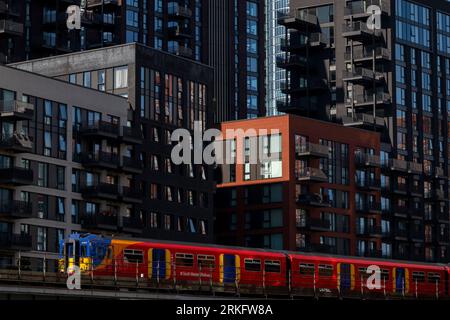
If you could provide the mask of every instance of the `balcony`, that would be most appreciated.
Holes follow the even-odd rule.
[[[395,239],[395,240],[400,241],[408,241],[409,237],[408,231],[403,229],[398,229],[394,231],[393,235]]]
[[[423,196],[423,188],[422,188],[418,185],[411,184],[409,189],[410,193],[411,196],[417,198],[422,198]]]
[[[309,194],[300,194],[298,197],[297,202],[299,205],[315,207],[319,207],[324,208],[331,207],[331,203],[321,195],[319,194],[307,193]]]
[[[132,217],[123,217],[122,220],[122,231],[126,233],[138,234],[142,233],[144,228],[144,224],[140,219]]]
[[[15,100],[13,101],[0,101],[0,119],[12,121],[23,121],[32,120],[34,116],[34,105],[24,102]]]
[[[375,72],[369,69],[361,67],[359,67],[352,70],[344,70],[343,73],[343,81],[350,82],[354,84],[373,84],[374,81],[383,81],[384,79],[384,75],[383,73]]]
[[[326,220],[318,219],[308,219],[300,221],[297,221],[297,228],[306,230],[310,231],[329,232],[330,230],[331,225],[330,221]]]
[[[126,144],[135,145],[140,145],[142,144],[144,139],[142,131],[140,128],[122,127],[122,132],[121,141]]]
[[[381,30],[370,30],[367,25],[365,21],[363,22],[359,21],[343,25],[343,34],[342,32],[343,37],[364,43],[369,41],[373,41],[374,37],[377,41],[378,39],[383,37]]]
[[[144,195],[142,189],[137,188],[123,187],[122,192],[120,196],[121,200],[125,203],[132,204],[142,204],[143,202]]]
[[[448,233],[444,233],[446,234],[437,234],[436,239],[438,244],[441,245],[446,245],[450,244],[450,238]]]
[[[408,193],[408,186],[405,184],[403,184],[393,183],[392,187],[392,191],[394,194],[402,196],[406,196]]]
[[[355,156],[355,161],[357,166],[360,167],[376,168],[380,168],[381,166],[381,160],[380,156],[370,154],[356,153]]]
[[[407,173],[408,173],[409,166],[407,161],[396,159],[390,159],[388,165],[390,170],[394,172]]]
[[[111,214],[113,213],[104,212],[99,214],[86,214],[81,217],[80,220],[82,228],[89,230],[98,230],[98,229],[102,230],[117,231],[118,229],[118,219],[117,215]]]
[[[0,168],[0,185],[19,186],[32,185],[34,181],[33,172],[32,170],[16,167],[10,168]]]
[[[174,27],[170,27],[166,30],[168,31],[168,35],[170,38],[181,39],[192,38],[192,35],[190,30],[186,28],[178,26],[172,26]]]
[[[172,53],[178,56],[186,58],[192,58],[193,54],[193,50],[191,48],[183,46],[178,46]]]
[[[445,174],[444,169],[443,169],[440,167],[435,167],[434,172],[434,178],[436,179],[443,180],[447,180],[447,178]]]
[[[282,57],[278,56],[276,59],[276,63],[278,68],[282,69],[291,70],[296,69],[300,71],[304,71],[305,70],[309,67],[311,66],[311,62],[307,60],[307,58],[302,56],[296,55],[292,55],[288,57]]]
[[[359,214],[369,214],[367,215],[382,214],[381,203],[377,202],[369,202],[371,203],[363,204],[357,204],[356,208],[356,212]]]
[[[278,24],[285,26],[286,28],[295,29],[301,31],[310,31],[312,32],[320,29],[319,22],[317,16],[310,14],[305,11],[298,10],[293,13],[286,13],[279,11],[278,14]]]
[[[290,41],[285,39],[281,39],[281,50],[287,52],[295,54],[305,54],[308,50],[312,50],[317,48],[322,49],[330,44],[330,40],[323,34],[318,32],[317,33],[313,33],[309,35],[305,41],[299,42],[294,42],[297,40],[291,39]]]
[[[378,179],[369,179],[363,178],[365,179],[359,178],[357,177],[355,181],[356,185],[356,187],[364,191],[381,191],[381,181]]]
[[[328,158],[329,156],[330,149],[328,146],[317,144],[311,143],[307,143],[296,147],[296,153],[299,158],[315,158],[319,159],[324,158]]]
[[[370,250],[361,252],[358,251],[356,255],[360,257],[371,258],[382,258],[382,251],[380,250]]]
[[[392,100],[390,94],[386,93],[382,92],[384,93],[376,93],[375,95],[371,94],[364,94],[356,95],[353,100],[349,98],[346,101],[347,106],[353,106],[357,108],[365,108],[370,107],[372,108],[375,104],[375,106],[380,108],[384,108],[392,103]]]
[[[82,153],[79,157],[82,165],[87,168],[95,168],[102,169],[117,170],[120,164],[119,161],[119,157],[115,154],[108,153],[104,152],[98,152],[93,154],[91,153]]]
[[[121,170],[126,173],[131,174],[142,174],[144,170],[143,166],[141,161],[133,158],[127,157],[122,157]]]
[[[409,208],[406,206],[394,206],[392,212],[393,210],[394,216],[395,216],[399,218],[407,218],[409,213]]]
[[[112,200],[117,201],[119,197],[119,189],[118,185],[113,184],[101,183],[100,184],[93,186],[88,186],[84,187],[81,191],[83,197],[86,198],[90,199],[95,198],[93,199]]]
[[[14,251],[19,250],[23,250],[27,251],[32,249],[32,240],[30,235],[26,235],[6,233],[0,233],[0,250],[12,250]]]
[[[100,6],[116,6],[119,4],[118,0],[87,0],[87,8],[90,9]]]
[[[410,215],[411,219],[418,220],[423,220],[424,218],[424,209],[422,208],[418,208],[412,207],[410,210]]]
[[[314,78],[310,78],[298,84],[288,83],[285,81],[280,81],[280,88],[283,93],[286,94],[307,95],[308,93],[311,95],[318,94],[329,89],[327,83],[325,79]]]
[[[411,241],[414,242],[419,242],[421,243],[425,241],[425,234],[423,230],[411,230],[410,235]]]
[[[366,129],[374,129],[383,130],[385,127],[385,122],[384,118],[380,117],[375,117],[372,115],[363,113],[361,114],[357,114],[353,116],[346,116],[342,117],[342,121],[344,126],[349,127],[354,127]]]
[[[0,204],[0,217],[6,219],[26,219],[32,217],[32,204],[29,202],[11,200]]]
[[[308,168],[310,167],[302,169],[297,172],[296,173],[296,178],[298,181],[319,182],[328,182],[328,178],[325,173],[321,170],[316,168]]]
[[[101,121],[88,125],[82,126],[80,130],[80,134],[85,137],[94,137],[108,139],[119,139],[119,126],[115,124],[107,122]]]
[[[377,226],[369,226],[365,227],[357,227],[357,231],[356,232],[357,236],[363,237],[378,238],[378,237],[381,238],[383,233],[381,227]]]
[[[413,162],[408,162],[408,173],[410,174],[417,175],[421,175],[423,172],[423,165],[419,163]]]
[[[444,191],[440,189],[436,189],[435,191],[434,189],[433,196],[434,200],[438,201],[436,202],[446,201],[449,199],[446,199],[445,193]]]
[[[447,213],[441,212],[440,211],[437,215],[437,220],[441,223],[450,223],[450,216],[448,212]]]
[[[314,101],[312,99],[302,98],[295,101],[288,102],[282,101],[277,101],[277,110],[280,112],[298,114],[304,114],[313,113],[318,111],[318,104]]]
[[[33,149],[33,143],[30,137],[19,133],[15,133],[11,135],[0,135],[0,150],[5,151],[16,153],[31,153]]]
[[[368,62],[372,63],[374,59],[378,62],[381,61],[389,61],[391,57],[391,52],[387,48],[379,47],[380,46],[372,47],[365,47],[359,46],[361,47],[354,47],[352,52],[347,51],[345,54],[345,60],[346,62],[363,63]]]
[[[188,19],[192,17],[192,10],[188,8],[175,3],[176,4],[169,5],[168,10],[168,12],[169,18],[174,19]]]
[[[24,28],[23,24],[9,20],[0,20],[0,36],[3,34],[9,36],[22,36]]]
[[[344,16],[346,19],[350,19],[354,20],[359,19],[367,19],[372,13],[367,10],[371,5],[376,5],[381,9],[382,15],[387,15],[389,8],[389,0],[366,0],[364,1],[359,1],[349,2],[344,10]]]

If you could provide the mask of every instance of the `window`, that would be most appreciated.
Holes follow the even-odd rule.
[[[266,260],[265,263],[265,272],[272,273],[280,273],[281,271],[281,265],[280,261],[274,261]]]
[[[245,269],[246,271],[257,272],[261,271],[261,260],[257,259],[248,258],[244,260]]]
[[[412,275],[413,282],[425,282],[425,273],[423,272],[413,272]]]
[[[144,259],[144,255],[142,250],[138,250],[126,249],[124,251],[124,259],[126,263],[132,263],[139,264],[143,263]]]
[[[314,275],[315,269],[315,265],[313,264],[300,264],[299,268],[300,274],[305,275]]]
[[[128,86],[128,67],[126,66],[122,67],[119,67],[114,69],[114,89],[118,89],[127,88]]]
[[[44,163],[38,163],[38,186],[41,187],[48,187],[48,164]]]
[[[438,273],[428,273],[428,283],[434,283],[432,284],[440,283],[441,275]]]
[[[37,230],[37,251],[47,251],[47,228],[43,227],[38,227]]]
[[[206,269],[215,269],[215,258],[214,256],[206,255],[199,255],[197,256],[198,264],[199,268]]]
[[[333,266],[331,265],[319,265],[318,269],[319,273],[319,277],[331,277],[333,274]]]
[[[83,75],[83,86],[90,88],[91,86],[91,72],[84,72]]]
[[[176,266],[189,267],[193,267],[194,265],[194,255],[190,254],[181,253],[177,253],[175,259]]]

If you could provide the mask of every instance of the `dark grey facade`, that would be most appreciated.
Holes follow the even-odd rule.
[[[211,242],[213,238],[213,194],[215,186],[212,168],[205,166],[174,165],[170,159],[173,144],[169,141],[171,133],[178,128],[194,129],[194,121],[201,121],[204,129],[213,126],[212,94],[213,82],[213,69],[202,64],[137,44],[124,45],[20,63],[14,67],[72,82],[118,95],[126,96],[131,109],[128,119],[129,125],[134,128],[141,128],[145,138],[137,146],[133,156],[143,163],[144,170],[136,175],[136,181],[142,190],[143,202],[137,206],[143,219],[143,227],[138,228],[136,232],[150,238],[201,242]],[[125,71],[126,83],[122,80]]]
[[[382,190],[381,200],[383,237],[382,248],[382,257],[391,258],[448,262],[450,258],[449,201],[448,171],[450,158],[448,137],[449,133],[450,48],[449,44],[450,20],[450,3],[446,1],[366,0],[360,1],[290,1],[291,13],[278,21],[287,28],[287,36],[283,46],[286,53],[285,57],[279,61],[279,65],[288,71],[284,91],[288,96],[287,100],[279,102],[278,110],[341,123],[346,126],[375,130],[381,133],[381,151],[379,155],[367,150],[382,166],[374,166],[367,162],[355,173],[362,179],[374,179]],[[366,24],[371,15],[366,11],[371,4],[380,7],[381,29],[370,30]],[[371,245],[370,241],[361,239],[358,249],[363,256]],[[358,215],[357,219],[364,225],[371,216]],[[364,198],[365,191],[361,190],[360,199]]]
[[[15,266],[19,259],[22,266],[35,270],[42,270],[45,264],[46,270],[54,270],[58,256],[59,241],[72,232],[91,232],[109,234],[133,235],[130,225],[139,225],[140,217],[134,206],[142,202],[142,196],[133,177],[137,170],[142,172],[142,165],[130,166],[130,157],[134,152],[135,138],[143,135],[128,125],[129,106],[125,98],[8,67],[0,66],[0,244],[0,265],[4,270]]]

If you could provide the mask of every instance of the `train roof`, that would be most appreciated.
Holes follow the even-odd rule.
[[[119,237],[98,235],[96,237],[112,240],[153,243],[192,247],[197,247],[202,248],[206,247],[220,249],[243,251],[250,251],[262,253],[283,254],[293,256],[298,255],[312,257],[317,257],[331,259],[354,260],[372,262],[377,261],[389,264],[418,266],[433,267],[450,267],[450,264],[405,261],[392,259],[376,258],[371,258],[351,256],[338,255],[306,252],[268,249],[252,248],[237,246],[231,246],[203,243],[180,242],[167,240],[162,240],[138,238]],[[92,234],[85,234],[79,237],[82,238],[92,236]]]

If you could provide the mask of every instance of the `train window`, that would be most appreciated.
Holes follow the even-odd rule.
[[[144,255],[142,250],[125,249],[124,252],[124,259],[126,263],[143,263],[144,259]]]
[[[435,284],[436,283],[440,283],[441,275],[438,273],[428,273],[428,282],[431,283]]]
[[[258,259],[254,259],[248,258],[244,260],[245,269],[246,271],[257,272],[261,271],[261,260]]]
[[[176,264],[177,266],[192,267],[194,266],[194,255],[190,254],[178,253],[176,255]]]
[[[390,273],[389,270],[385,269],[384,269],[382,270],[381,271],[381,279],[387,281],[389,281],[390,277]]]
[[[300,274],[305,275],[313,275],[315,271],[315,265],[313,264],[300,264],[299,271],[300,269]]]
[[[202,268],[210,269],[214,269],[215,267],[215,258],[214,256],[204,255],[198,255],[197,258],[198,262],[198,266]]]
[[[412,274],[412,278],[415,283],[415,281],[420,282],[424,282],[425,280],[425,273],[423,272],[413,272]]]
[[[333,274],[333,266],[331,265],[319,265],[318,269],[319,271],[319,276],[322,277],[331,277]]]
[[[81,244],[81,257],[87,257],[87,244],[83,243],[85,244]]]
[[[265,272],[272,273],[280,273],[281,271],[281,265],[280,261],[274,261],[266,260],[265,263]]]

